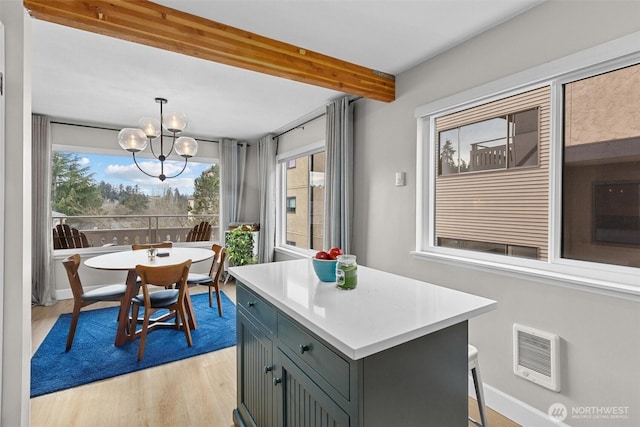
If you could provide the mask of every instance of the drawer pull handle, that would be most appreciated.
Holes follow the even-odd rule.
[[[310,346],[308,345],[304,345],[304,344],[299,346],[300,354],[304,354],[306,352],[311,350]]]
[[[264,373],[267,374],[269,372],[273,371],[273,366],[264,366]]]
[[[249,307],[254,307],[256,304],[256,302],[248,302],[247,305]]]
[[[273,378],[273,385],[276,386],[282,382],[282,378]]]

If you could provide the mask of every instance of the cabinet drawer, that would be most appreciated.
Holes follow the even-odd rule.
[[[305,363],[320,377],[332,386],[345,398],[349,401],[350,363],[283,315],[278,314],[277,320],[278,324],[278,339],[282,343],[299,359]],[[310,375],[313,380],[314,376]]]
[[[272,334],[275,332],[276,324],[276,310],[272,305],[256,294],[243,286],[237,286],[236,291],[237,304],[248,317],[256,321],[265,328]]]

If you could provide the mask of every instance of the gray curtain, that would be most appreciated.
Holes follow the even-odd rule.
[[[221,228],[222,232],[228,229],[229,223],[241,221],[244,211],[244,195],[245,169],[247,153],[247,144],[239,142],[235,140],[223,139],[220,144],[220,163],[221,185]]]
[[[338,246],[346,253],[351,253],[353,202],[353,108],[349,101],[348,97],[344,97],[327,105],[326,114],[326,161],[325,184],[324,235],[325,248]]]
[[[50,305],[55,303],[53,284],[53,251],[51,193],[51,171],[52,153],[50,139],[50,120],[47,116],[33,115],[32,120],[32,303],[39,305]]]
[[[274,257],[276,214],[276,193],[275,189],[276,173],[277,164],[276,163],[277,140],[274,141],[272,135],[267,135],[259,140],[258,145],[258,174],[260,182],[259,187],[260,219],[260,237],[258,240],[258,262],[263,263],[272,262]]]

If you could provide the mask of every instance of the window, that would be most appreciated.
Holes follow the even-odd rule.
[[[619,265],[640,265],[640,164],[640,127],[638,123],[640,107],[640,65],[634,65],[564,84],[564,114],[563,213],[562,222],[563,226],[562,257],[573,259]]]
[[[505,115],[439,132],[439,175],[446,175],[500,169],[515,168],[529,166],[536,166],[538,162],[538,108]]]
[[[316,250],[322,250],[323,245],[324,185],[325,161],[324,143],[321,147],[308,150],[302,155],[293,154],[293,158],[286,155],[279,159],[281,166],[279,186],[281,194],[281,212],[286,213],[279,218],[282,230],[280,240],[281,244],[303,249]],[[291,167],[292,163],[295,167]]]
[[[418,160],[419,186],[416,229],[418,233],[415,257],[466,265],[493,272],[498,271],[519,277],[547,280],[618,296],[638,295],[638,269],[640,265],[640,129],[638,125],[640,106],[640,51],[636,39],[623,39],[563,58],[417,108],[420,156]]]
[[[79,152],[54,151],[52,158],[52,184],[51,193],[53,217],[53,225],[66,224],[84,234],[90,247],[121,245],[169,240],[175,242],[184,241],[189,230],[200,221],[206,220],[212,224],[212,238],[217,239],[219,232],[219,173],[217,164],[190,162],[184,173],[178,178],[165,180],[163,184],[156,178],[148,177],[140,172],[133,163],[130,156],[120,155],[103,155]],[[182,169],[182,163],[169,161],[165,163],[165,170],[170,172],[174,168]],[[138,161],[146,164],[147,170],[153,170],[159,162],[143,159]]]
[[[296,197],[294,196],[292,197],[287,197],[286,200],[286,207],[287,213],[291,213],[295,214],[296,210]]]
[[[540,259],[547,258],[548,161],[546,155],[539,164],[539,151],[548,152],[549,132],[539,133],[540,116],[548,120],[550,108],[550,88],[546,86],[436,118],[435,122],[438,139],[434,157],[438,158],[438,175],[435,181],[435,224],[434,245],[481,252]]]

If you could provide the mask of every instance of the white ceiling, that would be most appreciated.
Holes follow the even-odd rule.
[[[164,111],[183,111],[191,121],[185,135],[213,138],[224,137],[253,140],[269,133],[283,130],[300,118],[317,111],[342,93],[198,59],[41,21],[33,20],[33,111],[66,121],[93,123],[117,128],[136,126],[139,117],[158,115],[159,109],[154,97],[169,98]],[[189,0],[162,0],[157,3],[384,72],[397,75],[421,62],[537,5],[544,0],[465,0],[377,1],[357,0],[341,1],[319,0],[281,1],[265,0],[241,1]]]

